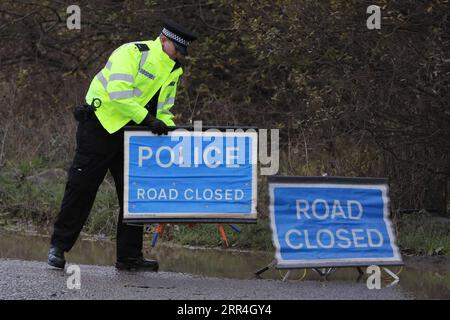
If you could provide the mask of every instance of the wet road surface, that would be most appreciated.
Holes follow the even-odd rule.
[[[332,281],[328,282],[316,281],[290,282],[283,282],[279,280],[242,279],[232,279],[208,277],[174,272],[129,272],[117,271],[114,267],[108,266],[79,265],[81,273],[81,289],[68,289],[67,282],[71,276],[63,271],[49,267],[45,262],[0,259],[0,299],[129,299],[199,300],[258,299],[264,300],[339,299],[406,299],[411,298],[397,286],[375,290],[367,289],[365,282]]]

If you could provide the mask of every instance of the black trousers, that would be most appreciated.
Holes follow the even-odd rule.
[[[143,227],[126,225],[122,223],[123,217],[123,130],[110,134],[105,130],[94,115],[94,118],[79,123],[76,136],[76,152],[71,166],[69,170],[64,196],[59,214],[55,223],[51,243],[67,252],[73,247],[88,217],[94,202],[99,187],[109,169],[113,177],[120,206],[120,210],[117,225],[117,259],[133,258],[142,257]]]

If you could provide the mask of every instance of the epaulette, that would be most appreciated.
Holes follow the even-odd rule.
[[[143,52],[144,51],[149,51],[149,47],[146,44],[142,43],[135,43],[136,47],[140,50],[139,51]]]

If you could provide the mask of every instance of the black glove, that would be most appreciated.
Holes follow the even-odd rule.
[[[151,131],[156,134],[161,135],[167,135],[169,130],[169,129],[166,124],[149,113],[147,115],[142,122],[142,124],[148,126]]]

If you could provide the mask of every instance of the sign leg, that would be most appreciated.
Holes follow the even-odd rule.
[[[260,277],[260,275],[276,265],[276,260],[273,260],[270,264],[256,271],[254,274],[256,277]]]
[[[364,272],[362,268],[360,267],[356,267],[356,268],[358,272],[358,277],[356,281],[357,283],[361,281],[364,275]]]
[[[284,282],[288,279],[291,273],[291,270],[288,270],[282,280]]]

